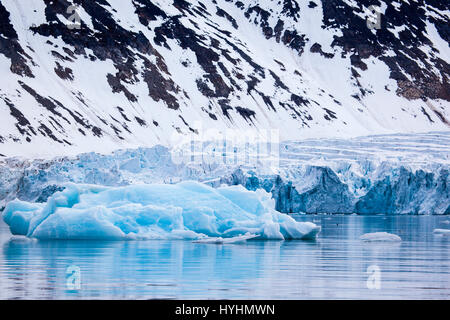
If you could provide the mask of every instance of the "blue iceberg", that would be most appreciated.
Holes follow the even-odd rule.
[[[310,222],[297,222],[291,217],[274,210],[274,201],[265,190],[249,191],[241,186],[230,186],[213,188],[191,180],[176,184],[146,184],[114,187],[80,184],[66,184],[64,190],[55,193],[49,197],[46,203],[32,203],[19,200],[14,200],[8,203],[3,213],[3,218],[14,235],[24,235],[31,238],[44,239],[100,239],[104,240],[145,239],[204,239],[210,237],[232,238],[248,234],[255,235],[260,239],[314,239],[321,228]]]

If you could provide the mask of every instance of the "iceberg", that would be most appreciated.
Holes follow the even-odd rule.
[[[195,240],[212,238],[231,238],[251,234],[260,239],[315,239],[320,230],[319,226],[309,222],[297,222],[292,217],[274,210],[274,203],[269,194],[263,190],[250,191],[241,186],[227,186],[215,188],[193,181],[187,181],[176,184],[144,184],[114,187],[71,183],[64,185],[64,190],[58,191],[48,198],[46,203],[33,203],[15,199],[8,203],[3,212],[3,219],[8,224],[13,235],[23,235],[30,238],[45,239],[123,240],[130,239],[188,239]]]
[[[361,236],[360,239],[367,242],[395,242],[403,240],[397,235],[385,232],[376,232],[374,233],[368,233]]]

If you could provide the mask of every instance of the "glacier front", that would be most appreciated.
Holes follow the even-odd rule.
[[[24,235],[31,238],[44,239],[100,239],[104,240],[147,239],[204,239],[208,237],[230,238],[250,234],[256,235],[258,239],[314,239],[321,228],[310,222],[298,222],[289,216],[274,210],[274,203],[269,194],[263,190],[249,191],[242,186],[230,186],[214,188],[192,181],[188,181],[175,184],[144,184],[116,187],[111,187],[71,183],[66,185],[64,191],[58,191],[48,198],[47,203],[34,203],[18,200],[10,201],[3,212],[3,218],[14,235]]]
[[[275,202],[273,208],[279,212],[316,214],[321,213],[359,214],[368,215],[379,214],[450,215],[450,134],[443,132],[405,135],[398,134],[347,139],[314,139],[281,143],[279,147],[279,164],[275,169],[258,162],[230,162],[236,155],[233,149],[217,148],[218,156],[215,162],[195,161],[186,156],[182,162],[174,161],[173,150],[159,145],[149,148],[118,150],[110,154],[88,153],[72,157],[62,157],[47,159],[0,158],[0,212],[11,201],[17,198],[23,201],[43,203],[56,192],[64,190],[65,183],[105,185],[111,187],[154,183],[173,184],[181,181],[194,180],[215,188],[224,185],[241,185],[250,190],[262,189],[270,193]]]

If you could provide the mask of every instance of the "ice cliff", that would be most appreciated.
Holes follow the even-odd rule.
[[[250,190],[263,189],[273,195],[275,209],[281,212],[384,214],[450,214],[450,179],[449,175],[450,135],[446,133],[433,134],[377,136],[346,140],[313,140],[280,144],[280,163],[274,172],[263,166],[256,166],[219,163],[174,163],[170,149],[161,146],[128,150],[120,150],[107,155],[92,153],[82,154],[76,157],[57,158],[50,160],[28,160],[16,158],[8,158],[0,161],[0,207],[4,207],[7,202],[17,198],[25,201],[44,202],[57,191],[64,190],[64,183],[91,184],[117,187],[141,183],[163,183],[172,184],[187,180],[195,180],[216,188],[222,185],[241,185]]]

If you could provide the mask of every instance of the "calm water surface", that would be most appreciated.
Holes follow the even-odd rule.
[[[245,244],[216,245],[212,244],[196,244],[189,241],[123,241],[119,242],[91,241],[34,241],[12,240],[7,226],[0,221],[0,299],[143,299],[162,298],[185,299],[429,299],[450,299],[450,237],[433,235],[434,228],[450,228],[450,217],[416,216],[322,216],[296,216],[297,220],[315,222],[323,227],[317,241],[250,241]],[[402,236],[402,243],[379,244],[362,242],[357,238],[362,234],[377,231],[391,232]],[[79,291],[66,286],[66,269],[72,265],[79,267],[81,283]],[[380,268],[380,289],[367,289],[368,267],[374,265]]]

